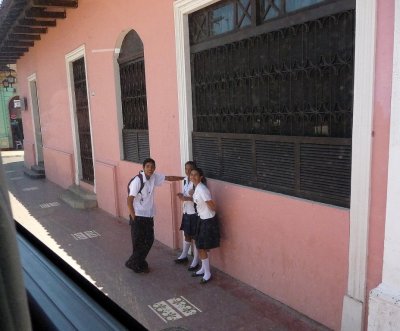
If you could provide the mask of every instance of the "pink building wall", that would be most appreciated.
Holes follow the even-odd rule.
[[[90,109],[91,113],[95,171],[96,175],[96,192],[100,208],[114,215],[127,218],[126,195],[126,184],[142,167],[120,159],[118,112],[114,48],[120,47],[124,34],[131,29],[136,30],[144,44],[151,156],[157,160],[157,170],[167,174],[179,174],[181,170],[180,158],[173,6],[173,0],[124,1],[80,0],[78,9],[67,10],[67,20],[57,20],[57,28],[51,28],[18,63],[20,96],[29,96],[27,77],[36,72],[37,79],[47,178],[65,188],[74,182],[74,155],[65,55],[85,44]],[[210,188],[217,202],[222,231],[222,246],[211,253],[211,264],[333,329],[340,329],[342,302],[347,286],[349,238],[349,210],[337,207],[214,180],[210,180]],[[387,152],[390,103],[391,46],[388,40],[394,31],[389,19],[379,19],[378,31],[377,68],[376,111],[374,121],[375,136],[373,150],[371,223],[370,228],[370,253],[368,275],[368,289],[377,285],[381,277],[382,247],[387,171]],[[177,247],[182,238],[178,230],[180,219],[180,207],[174,196],[179,190],[179,184],[166,183],[157,192],[156,238],[171,247]],[[33,139],[31,109],[23,113],[25,136],[25,161],[28,166],[34,163]],[[387,2],[379,1],[379,17],[393,17],[393,1]],[[162,26],[162,38],[159,32]]]

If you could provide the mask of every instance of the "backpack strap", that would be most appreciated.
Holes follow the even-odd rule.
[[[129,187],[133,180],[137,177],[139,177],[140,181],[140,188],[138,192],[139,195],[144,187],[144,184],[143,177],[142,173],[139,173],[139,174],[133,177],[129,182],[127,188],[128,194],[129,196]]]

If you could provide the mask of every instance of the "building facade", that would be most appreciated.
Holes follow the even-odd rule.
[[[66,189],[73,183],[96,193],[99,207],[116,216],[128,217],[126,202],[126,184],[141,168],[141,160],[147,156],[154,157],[160,172],[171,174],[183,173],[183,163],[194,158],[205,171],[211,191],[217,202],[222,234],[221,247],[212,254],[213,263],[216,267],[334,330],[394,330],[400,326],[398,299],[400,285],[397,276],[400,235],[398,227],[400,189],[396,172],[399,167],[398,75],[400,8],[394,0],[343,1],[339,0],[280,1],[248,0],[157,0],[71,1],[71,7],[58,7],[57,25],[49,28],[22,56],[16,56],[20,96],[27,99],[27,111],[23,111],[25,163],[28,167],[44,161],[47,178]],[[157,193],[156,239],[173,248],[180,247],[180,202],[175,198],[179,184],[164,184]],[[28,13],[37,10],[26,7]]]
[[[20,110],[13,107],[16,94],[16,85],[6,88],[1,85],[0,90],[0,149],[11,149],[15,147],[14,138],[15,137],[13,128],[17,126],[11,125],[19,122],[22,123],[21,117]],[[0,75],[0,83],[9,75],[11,75],[11,72],[8,67],[5,66],[1,68]],[[12,70],[13,74],[13,78],[15,75],[15,70]],[[21,125],[17,124],[18,127],[17,132],[19,129]],[[21,142],[23,137],[21,136]]]

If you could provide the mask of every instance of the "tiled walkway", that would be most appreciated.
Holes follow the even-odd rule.
[[[185,266],[174,264],[173,260],[177,256],[177,252],[156,241],[148,257],[151,272],[147,274],[136,274],[123,266],[131,251],[130,232],[127,221],[113,217],[99,209],[87,210],[76,210],[63,203],[58,197],[63,189],[45,179],[34,180],[23,175],[23,152],[2,152],[3,166],[9,187],[11,202],[15,219],[32,232],[134,317],[150,330],[178,329],[183,330],[231,330],[288,330],[299,331],[327,329],[275,300],[217,270],[213,269],[213,281],[205,285],[199,285],[199,279],[191,277]]]

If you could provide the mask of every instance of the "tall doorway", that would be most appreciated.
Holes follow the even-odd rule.
[[[44,166],[43,149],[43,145],[41,129],[40,112],[37,89],[36,75],[29,77],[28,82],[29,80],[29,86],[31,98],[32,108],[32,114],[34,131],[35,151],[36,156],[35,161],[36,159],[36,165]]]
[[[79,144],[80,163],[81,179],[90,184],[94,184],[94,175],[92,151],[91,136],[88,102],[87,93],[86,76],[84,58],[80,58],[72,63],[73,69],[73,77],[75,100],[75,116],[76,116]]]
[[[67,66],[67,70],[69,78],[69,86],[71,113],[75,158],[75,182],[78,186],[82,182],[92,185],[95,185],[95,178],[93,160],[91,125],[90,108],[88,100],[88,91],[86,75],[86,66],[84,54],[84,46],[66,56]]]

